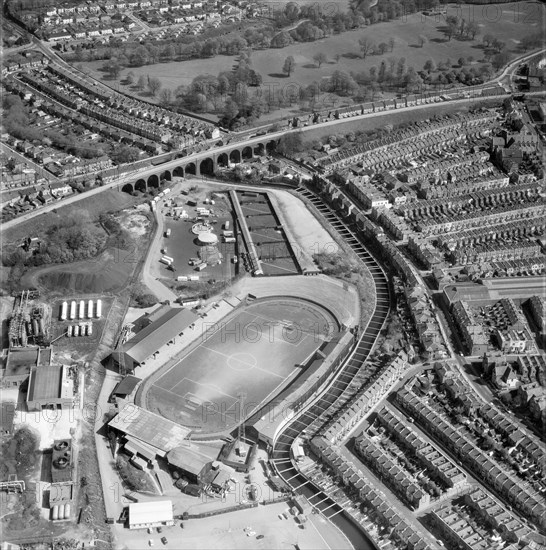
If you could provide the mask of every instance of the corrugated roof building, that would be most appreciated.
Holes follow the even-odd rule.
[[[154,448],[158,456],[164,456],[167,452],[184,443],[191,430],[173,422],[163,417],[130,403],[126,403],[120,411],[108,424],[109,428],[138,440]]]
[[[170,308],[164,312],[141,330],[132,338],[126,342],[118,349],[112,353],[112,358],[115,364],[119,365],[123,360],[125,368],[131,371],[153,355],[160,352],[161,348],[172,341],[199,318],[197,314],[188,309],[182,308]]]
[[[145,529],[151,527],[170,526],[174,525],[173,506],[171,500],[165,501],[156,501],[137,503],[133,503],[129,505],[129,529]]]
[[[210,457],[200,452],[196,449],[185,445],[180,445],[167,453],[167,461],[172,468],[177,470],[192,483],[199,484],[203,481],[205,474],[210,470],[212,462]]]

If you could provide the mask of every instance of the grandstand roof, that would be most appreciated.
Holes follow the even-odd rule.
[[[178,335],[189,326],[198,319],[198,315],[188,309],[182,308],[170,308],[162,314],[162,315],[140,331],[132,338],[124,344],[117,352],[124,354],[137,363],[141,363]]]
[[[158,455],[163,456],[172,449],[180,445],[185,441],[191,430],[135,405],[127,402],[117,415],[109,422],[109,426],[147,444],[156,449]]]

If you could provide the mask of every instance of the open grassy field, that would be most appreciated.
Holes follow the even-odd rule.
[[[455,64],[458,58],[472,56],[477,63],[483,59],[482,36],[489,34],[505,42],[510,53],[514,55],[518,52],[518,44],[522,37],[539,31],[546,23],[546,6],[536,3],[523,2],[498,5],[481,6],[464,4],[447,6],[447,15],[455,15],[468,21],[476,21],[481,29],[475,40],[446,39],[443,30],[446,22],[439,17],[428,17],[421,14],[412,14],[397,20],[373,25],[363,29],[347,32],[310,43],[296,43],[284,48],[256,51],[252,55],[253,68],[263,76],[263,85],[278,89],[289,84],[304,86],[327,77],[337,70],[358,72],[380,64],[390,58],[406,57],[406,66],[420,70],[429,58],[437,62],[449,59]],[[233,56],[219,56],[215,58],[157,64],[131,69],[136,76],[143,75],[158,77],[166,88],[174,89],[181,85],[187,85],[199,74],[217,75],[221,71],[230,70],[237,58]],[[387,42],[391,36],[396,40],[394,50],[381,55],[368,55],[365,60],[360,58],[358,40],[364,36],[374,43]],[[99,70],[104,62],[96,61],[82,64],[94,78],[104,80],[104,73]],[[296,70],[289,78],[282,74],[284,59],[291,54],[296,62]],[[318,68],[312,57],[321,50],[328,55],[328,61]],[[115,87],[127,93],[138,93],[123,85],[115,83]],[[419,46],[419,35],[427,36],[428,41],[423,47]],[[129,69],[124,69],[119,77],[122,82]],[[340,56],[339,61],[335,61],[336,54]]]

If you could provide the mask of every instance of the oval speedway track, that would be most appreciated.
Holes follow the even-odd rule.
[[[376,294],[376,302],[374,311],[365,329],[361,332],[357,344],[344,364],[324,391],[305,409],[297,413],[277,434],[273,444],[271,463],[281,478],[296,491],[303,493],[314,507],[330,520],[344,510],[340,506],[294,466],[290,453],[292,444],[299,435],[310,439],[348,402],[358,389],[351,386],[354,376],[359,372],[372,349],[387,318],[390,308],[390,298],[389,285],[385,273],[374,257],[368,252],[354,232],[337,213],[312,192],[299,186],[296,191],[311,202],[319,212],[347,243],[370,272],[374,282]]]

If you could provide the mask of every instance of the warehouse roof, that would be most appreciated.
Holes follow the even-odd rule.
[[[189,446],[181,445],[170,451],[167,455],[167,459],[170,465],[174,466],[197,476],[206,464],[211,461],[208,456]]]
[[[173,506],[170,500],[164,501],[154,501],[129,504],[129,525],[141,525],[172,522],[173,520]]]
[[[156,449],[158,455],[163,456],[172,449],[182,444],[189,434],[192,431],[163,417],[139,407],[131,403],[126,403],[119,413],[107,424],[112,428],[120,431],[151,446]]]
[[[118,351],[124,353],[132,359],[135,363],[140,363],[157,351],[198,319],[198,315],[188,309],[182,308],[171,308],[166,311],[156,320],[141,330],[131,339],[124,344]]]
[[[63,366],[43,366],[41,367],[32,367],[30,375],[29,387],[27,397],[27,401],[31,401],[47,399],[57,399],[61,397],[61,387],[63,371]]]

